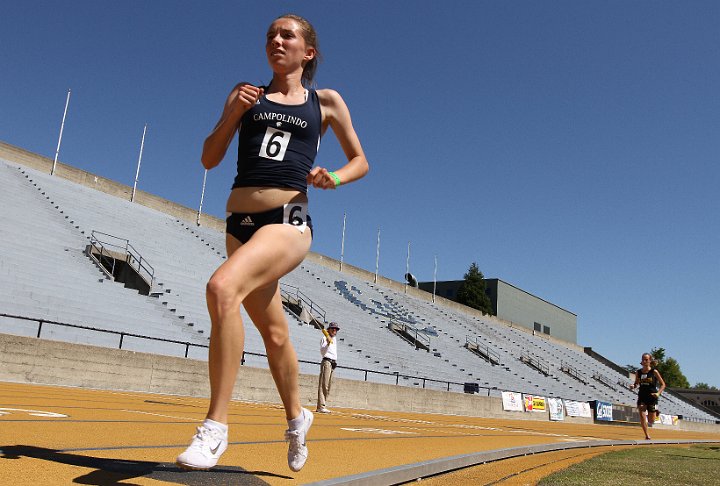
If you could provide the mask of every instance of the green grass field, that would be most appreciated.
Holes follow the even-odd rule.
[[[720,445],[710,444],[702,444],[688,447],[640,447],[607,453],[570,467],[566,470],[547,477],[539,482],[539,486],[572,485],[688,485],[720,485]]]

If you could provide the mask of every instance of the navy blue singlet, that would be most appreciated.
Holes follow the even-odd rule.
[[[309,89],[308,99],[301,105],[285,105],[268,100],[264,94],[257,103],[242,116],[239,134],[237,173],[232,188],[253,186],[266,187],[280,187],[296,189],[304,193],[308,192],[306,178],[312,167],[319,147],[322,122],[319,99],[315,90]]]
[[[658,393],[658,388],[657,386],[658,382],[657,378],[654,372],[656,368],[651,368],[649,372],[644,372],[641,368],[636,371],[636,373],[639,377],[639,393],[643,394]]]

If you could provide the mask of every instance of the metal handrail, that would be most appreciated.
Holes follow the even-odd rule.
[[[474,345],[475,349],[482,354],[484,353],[485,357],[489,360],[491,364],[500,364],[500,357],[498,353],[491,349],[489,345],[485,344],[479,344],[477,336],[474,336],[474,342],[470,337],[466,335],[466,348],[470,344]]]
[[[563,361],[561,361],[561,371],[562,371],[576,379],[584,384],[588,383],[584,375],[580,371]]]
[[[116,331],[97,328],[90,326],[66,323],[47,319],[33,318],[25,316],[4,313],[0,313],[0,317],[6,317],[23,320],[38,322],[37,338],[41,337],[43,324],[52,324],[72,328],[117,335],[120,337],[119,342],[118,349],[122,349],[124,337],[131,337],[176,344],[185,345],[185,356],[187,359],[190,346],[205,348],[209,348],[208,345],[197,344],[193,343],[169,339],[136,334],[122,331]]]
[[[0,317],[5,317],[16,319],[38,322],[37,338],[40,338],[43,324],[50,324],[79,329],[118,335],[120,336],[119,345],[118,349],[122,349],[124,336],[139,338],[155,341],[186,345],[185,356],[187,359],[190,346],[209,349],[209,345],[198,344],[174,340],[163,338],[159,338],[131,333],[94,328],[94,327],[67,323],[46,319],[35,318],[13,314],[4,313],[0,313]],[[450,391],[450,385],[464,386],[466,383],[448,381],[402,374],[398,372],[384,372],[360,368],[338,365],[337,368],[364,372],[365,381],[368,381],[368,374],[372,374],[390,376],[396,376],[396,385],[399,385],[399,379],[404,378],[416,380],[422,380],[424,389],[427,382],[441,383],[446,385],[447,390]],[[487,396],[490,396],[491,390],[519,393],[526,393],[518,390],[506,390],[495,387],[489,387],[479,386],[479,389],[487,390]],[[717,421],[695,417],[683,416],[683,420],[704,423],[719,423]],[[248,352],[243,351],[242,359],[241,363],[244,364],[246,355],[262,357],[267,357],[267,354]],[[298,360],[299,363],[312,364],[320,366],[321,362]]]
[[[302,292],[298,287],[287,284],[282,283],[280,284],[281,292],[285,290],[285,294],[290,297],[290,293],[286,289],[292,289],[295,293],[297,300],[306,304],[309,305],[309,311],[312,316],[314,312],[322,321],[322,322],[326,322],[326,311],[320,306]]]
[[[550,370],[549,365],[545,363],[542,359],[532,356],[528,354],[523,354],[520,358],[521,362],[528,364],[547,376],[550,376]]]
[[[399,386],[399,379],[402,378],[417,380],[422,380],[422,387],[425,388],[427,383],[441,383],[447,386],[447,391],[450,391],[450,385],[464,386],[465,383],[434,379],[426,377],[418,377],[418,376],[402,374],[398,372],[385,372],[341,365],[337,365],[336,369],[344,369],[354,371],[359,371],[364,373],[364,381],[368,381],[368,374],[388,376],[396,377],[395,384]],[[266,355],[261,353],[243,352],[242,364],[244,364],[246,355],[261,357],[266,357]],[[310,361],[298,359],[298,363],[321,365],[321,362]],[[490,391],[498,388],[492,387],[487,387],[479,386],[480,389],[487,390],[487,396],[490,396]]]
[[[409,323],[400,320],[393,317],[392,316],[388,324],[389,326],[394,324],[401,328],[402,331],[407,334],[414,338],[416,342],[422,342],[426,345],[429,350],[430,346],[430,338],[425,332],[419,331],[416,327]],[[409,329],[412,332],[408,332]]]
[[[99,263],[99,267],[109,278],[114,279],[115,263],[115,259],[111,256],[109,254],[105,255],[105,247],[99,241],[91,239],[90,245],[98,251],[100,255],[100,259],[107,257],[111,259],[112,264],[110,270],[106,269],[102,262],[95,257],[94,256],[92,251],[89,251],[88,257],[89,256]]]
[[[611,390],[616,390],[616,389],[613,383],[609,378],[604,375],[600,373],[593,373],[592,378],[598,381],[609,388],[613,389]]]
[[[185,355],[187,359],[190,346],[209,349],[209,345],[198,344],[163,338],[154,337],[119,331],[116,331],[75,324],[71,324],[53,320],[36,318],[12,314],[0,313],[0,317],[6,317],[16,319],[38,322],[37,338],[41,337],[43,324],[49,324],[78,329],[87,330],[120,336],[118,349],[122,349],[124,337],[132,337],[162,342],[185,345],[186,346]],[[364,372],[366,382],[369,374],[374,374],[392,376],[396,376],[396,385],[399,385],[399,379],[402,378],[414,379],[423,381],[423,389],[427,382],[443,383],[447,385],[448,392],[451,385],[464,385],[464,383],[401,374],[397,372],[385,372],[339,365],[337,368]],[[246,355],[263,357],[267,357],[267,354],[249,352],[243,351],[243,355],[241,363],[244,364]],[[320,366],[321,362],[298,360],[299,363],[314,364]],[[497,388],[479,387],[487,390],[489,395],[491,390]]]
[[[143,269],[148,278],[146,278],[151,288],[154,282],[154,267],[145,260],[138,250],[133,247],[129,240],[105,233],[94,230],[91,233],[91,245],[97,249],[99,245],[101,256],[105,256],[104,251],[105,247],[116,248],[122,250],[121,252],[125,254],[125,261],[138,272],[141,277],[143,276]],[[103,241],[95,235],[101,235],[124,243],[118,244],[108,241]],[[114,261],[113,263],[113,274],[114,272]],[[107,256],[111,256],[108,252]]]

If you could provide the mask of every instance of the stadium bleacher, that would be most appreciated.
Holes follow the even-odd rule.
[[[118,347],[118,335],[100,331],[124,332],[156,339],[124,337],[123,349],[206,359],[210,323],[205,304],[205,282],[224,259],[225,234],[30,168],[0,159],[0,178],[5,182],[0,201],[4,213],[0,227],[0,314],[0,332],[32,336],[38,333],[38,319],[82,327],[44,324],[42,338],[113,347]],[[489,396],[499,396],[502,390],[582,401],[598,400],[634,405],[636,396],[626,387],[629,378],[577,349],[512,327],[490,316],[483,318],[388,288],[307,260],[281,281],[298,288],[325,311],[327,320],[340,322],[341,365],[337,370],[338,377],[462,392],[466,383],[475,383]],[[85,252],[93,230],[128,240],[155,270],[151,294],[146,296],[111,280]],[[300,361],[300,372],[316,374],[320,332],[287,311],[291,333]],[[246,366],[267,367],[262,340],[243,309],[241,312],[246,325]],[[662,395],[659,406],[664,413],[711,420],[715,417],[670,394]],[[389,328],[391,320],[409,326],[429,342],[429,350],[418,349]],[[482,358],[466,347],[467,342],[477,343],[497,356],[497,364]]]

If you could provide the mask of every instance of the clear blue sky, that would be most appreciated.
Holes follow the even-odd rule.
[[[642,351],[664,346],[690,380],[720,386],[716,350],[720,340],[720,198],[720,1],[496,1],[244,2],[216,1],[42,2],[30,0],[4,4],[0,22],[0,140],[53,158],[68,88],[73,90],[59,160],[132,186],[144,123],[149,124],[138,188],[197,209],[203,172],[199,159],[203,140],[217,120],[227,93],[236,82],[264,83],[271,77],[264,53],[265,30],[275,17],[290,10],[309,18],[317,28],[323,57],[316,84],[340,91],[347,103],[372,168],[366,180],[333,192],[309,191],[316,231],[312,250],[339,259],[343,212],[347,212],[345,261],[374,272],[377,229],[381,230],[380,274],[401,281],[405,271],[407,244],[411,241],[411,272],[421,280],[433,279],[433,257],[438,259],[437,280],[461,279],[473,261],[487,277],[499,278],[578,314],[578,341],[621,364],[638,363]],[[222,165],[209,173],[204,210],[221,218],[235,169],[234,143]],[[324,138],[317,163],[334,168],[344,159],[332,134]]]

